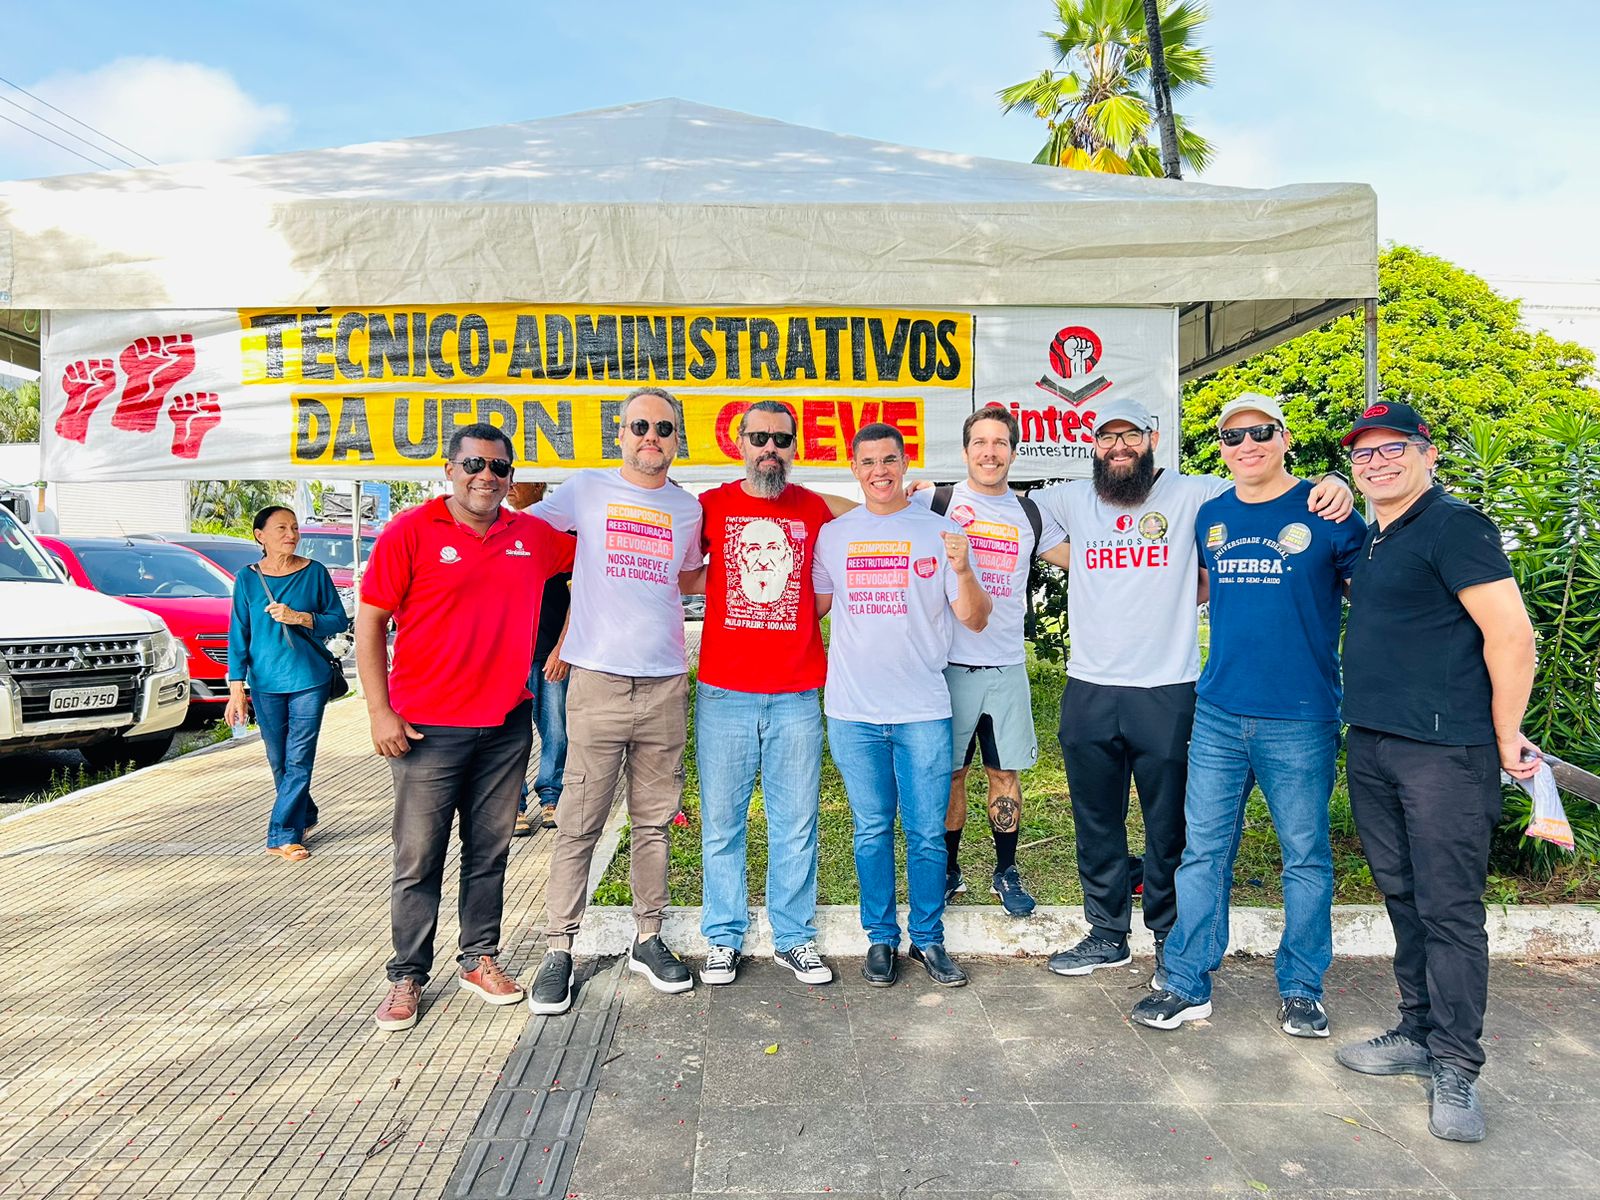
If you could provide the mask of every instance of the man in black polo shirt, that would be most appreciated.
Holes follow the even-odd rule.
[[[1353,816],[1376,884],[1383,893],[1397,943],[1394,968],[1400,995],[1400,1024],[1381,1036],[1337,1050],[1340,1064],[1367,1074],[1415,1074],[1430,1078],[1430,1133],[1447,1140],[1479,1141],[1486,1131],[1476,1080],[1485,1059],[1480,1042],[1487,995],[1488,953],[1483,897],[1490,840],[1501,811],[1499,771],[1529,778],[1537,767],[1537,751],[1519,731],[1534,677],[1534,635],[1497,529],[1483,514],[1449,495],[1432,480],[1438,455],[1429,427],[1409,404],[1379,403],[1367,408],[1347,436],[1356,485],[1371,504],[1374,519],[1352,573],[1344,661],[1344,717],[1348,724],[1347,771]]]

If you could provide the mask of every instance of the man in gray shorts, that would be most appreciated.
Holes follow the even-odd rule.
[[[1065,567],[1069,553],[1062,528],[1008,487],[1008,473],[1015,459],[1019,430],[1015,417],[1005,409],[990,406],[973,413],[963,425],[963,454],[968,467],[968,479],[950,487],[917,490],[914,497],[955,520],[967,533],[977,574],[994,605],[987,627],[979,633],[957,626],[944,676],[951,696],[953,770],[945,825],[947,854],[946,901],[967,890],[957,859],[967,812],[966,777],[976,743],[981,743],[989,788],[987,810],[997,858],[991,888],[1011,916],[1027,916],[1036,904],[1021,882],[1016,863],[1022,804],[1019,772],[1034,765],[1037,755],[1024,637],[1028,575],[1035,554]]]

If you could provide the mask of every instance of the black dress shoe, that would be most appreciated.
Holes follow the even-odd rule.
[[[911,958],[922,963],[931,979],[942,986],[953,987],[964,986],[968,981],[968,976],[948,955],[942,944],[935,943],[921,948],[913,945],[909,952]]]
[[[897,975],[897,955],[894,947],[884,944],[873,944],[869,946],[862,972],[864,978],[871,986],[884,987],[893,986]]]

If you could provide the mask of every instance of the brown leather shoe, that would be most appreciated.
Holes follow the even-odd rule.
[[[557,828],[557,822],[556,818],[557,810],[557,806],[553,804],[541,805],[542,815],[542,827],[548,829],[553,829]]]
[[[530,815],[524,811],[519,811],[516,815],[514,824],[513,837],[527,837],[533,835],[534,827]]]
[[[478,957],[478,965],[471,971],[462,971],[459,980],[459,987],[476,993],[486,1002],[493,1005],[505,1005],[518,1003],[525,997],[524,989],[502,971],[495,958],[484,955]]]
[[[388,993],[376,1012],[374,1018],[376,1026],[381,1030],[396,1031],[412,1028],[417,1021],[422,989],[416,980],[404,979],[391,984]]]

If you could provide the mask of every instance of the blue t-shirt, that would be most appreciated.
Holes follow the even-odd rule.
[[[1337,524],[1307,511],[1307,498],[1314,485],[1301,479],[1284,495],[1267,502],[1246,503],[1231,490],[1201,505],[1194,525],[1202,562],[1209,575],[1210,653],[1196,692],[1209,703],[1238,716],[1304,720],[1338,720],[1340,699],[1339,642],[1343,587],[1365,538],[1366,523],[1356,514]]]

